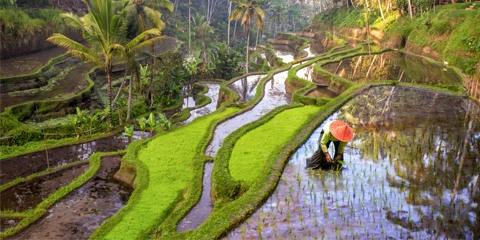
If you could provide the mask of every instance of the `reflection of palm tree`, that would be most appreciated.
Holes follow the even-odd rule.
[[[389,209],[388,218],[396,223],[413,230],[420,228],[439,229],[440,234],[445,234],[449,237],[464,238],[469,231],[473,232],[477,228],[468,215],[476,210],[471,208],[471,204],[480,197],[474,182],[478,180],[479,150],[475,148],[475,141],[479,140],[474,133],[480,132],[480,125],[477,119],[468,116],[478,116],[479,110],[476,105],[467,105],[466,109],[452,107],[459,98],[428,92],[415,93],[412,89],[399,87],[395,87],[396,94],[392,94],[393,88],[372,88],[372,93],[359,96],[348,103],[340,110],[339,117],[355,124],[355,137],[360,145],[362,158],[369,158],[376,161],[379,156],[392,162],[394,173],[387,174],[387,180],[392,186],[407,192],[406,202],[413,204],[421,217],[421,221],[413,222],[401,217],[399,213]],[[450,193],[454,194],[456,189],[459,193],[464,188],[462,200],[448,203],[446,196]],[[436,114],[437,108],[443,106],[450,111],[448,115],[442,114],[442,109]],[[436,102],[432,106],[432,98]]]

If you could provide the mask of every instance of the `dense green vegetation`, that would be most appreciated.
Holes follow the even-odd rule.
[[[124,239],[160,237],[168,239],[182,239],[217,238],[250,215],[273,190],[290,155],[325,118],[362,89],[362,85],[337,76],[322,69],[323,64],[351,56],[368,53],[365,45],[360,44],[357,48],[327,53],[308,62],[304,65],[315,64],[314,71],[318,74],[326,73],[331,79],[331,87],[339,89],[344,93],[333,100],[308,98],[300,94],[313,85],[295,77],[298,66],[289,71],[288,84],[294,85],[301,90],[294,93],[293,104],[278,108],[254,123],[248,124],[228,137],[215,159],[205,157],[204,151],[216,125],[223,120],[249,109],[261,98],[263,88],[259,87],[255,99],[240,108],[223,106],[214,113],[200,118],[185,126],[163,133],[165,125],[157,128],[158,135],[153,138],[132,143],[122,161],[133,166],[136,172],[135,185],[136,189],[128,203],[119,213],[105,222],[93,235],[92,239]],[[241,63],[248,54],[243,47],[263,42],[251,39],[247,42],[232,39],[230,45],[225,42],[227,1],[221,1],[222,10],[192,28],[196,35],[187,36],[185,14],[188,10],[187,1],[176,2],[177,12],[169,13],[169,8],[162,10],[162,18],[167,25],[163,32],[176,36],[184,42],[181,50],[154,56],[147,60],[148,64],[139,64],[128,50],[122,49],[120,54],[111,57],[128,69],[124,78],[108,79],[108,83],[118,83],[116,87],[108,88],[108,99],[102,100],[105,104],[116,107],[110,126],[99,120],[114,109],[106,108],[88,112],[80,109],[69,119],[65,118],[56,123],[41,125],[24,125],[20,116],[33,109],[32,102],[5,112],[0,116],[2,135],[14,136],[8,144],[17,146],[1,146],[2,158],[40,149],[46,144],[50,147],[75,143],[101,137],[100,132],[119,131],[135,123],[143,123],[140,117],[179,107],[183,96],[181,91],[185,84],[205,79],[220,78],[224,89],[226,81],[243,74]],[[373,11],[365,18],[363,6],[335,8],[315,18],[311,28],[317,31],[330,31],[331,26],[352,28],[369,26],[373,30],[380,30],[386,33],[385,41],[399,36],[420,48],[429,46],[436,51],[447,61],[468,73],[473,73],[480,55],[480,47],[475,47],[480,40],[480,28],[476,22],[480,17],[479,11],[464,11],[471,4],[457,4],[437,8],[435,12],[423,12],[412,19],[397,11],[385,12],[384,21],[379,11]],[[205,161],[215,161],[214,184],[215,208],[210,218],[198,230],[185,233],[176,233],[176,225],[199,198],[201,185],[199,180]],[[24,219],[17,228],[9,230],[6,235],[11,234],[42,216],[47,208],[63,196],[86,181],[98,167],[100,154],[91,156],[92,165],[89,172],[38,206],[35,211],[20,215]],[[270,24],[267,35],[290,41],[298,49],[305,46],[306,40],[289,34],[276,33],[280,29],[284,31],[296,31],[301,24],[286,23],[281,14],[283,10],[278,7],[284,1],[274,1],[276,5],[266,14]],[[292,67],[275,57],[271,44],[266,44],[264,51],[275,66],[259,84],[263,85],[274,73]],[[75,137],[44,141],[46,132],[76,133]],[[198,60],[201,51],[203,60],[184,62],[181,52],[194,52]],[[118,44],[137,38],[136,31],[131,30],[123,33],[124,38]],[[115,104],[108,103],[117,87],[121,94]],[[270,70],[265,64],[251,65],[256,70]],[[126,101],[132,94],[132,107],[127,115]],[[92,138],[88,133],[91,123],[96,127]],[[333,36],[341,47],[345,42],[338,39],[348,36]],[[48,112],[49,103],[40,103],[41,108]],[[129,80],[129,88],[122,89],[124,79]],[[6,14],[4,22],[8,22],[16,17]],[[230,103],[236,98],[229,95],[223,99]],[[252,27],[252,38],[261,28]],[[209,26],[223,34],[211,34]],[[394,82],[380,82],[371,84],[399,84]],[[193,44],[187,47],[188,40],[193,36]],[[378,45],[370,49],[384,51]],[[106,67],[110,63],[99,63],[98,66]],[[198,12],[205,10],[193,4]],[[122,26],[133,28],[131,22]],[[114,44],[113,50],[122,48]],[[14,184],[24,180],[19,179]],[[180,118],[185,119],[184,113]]]

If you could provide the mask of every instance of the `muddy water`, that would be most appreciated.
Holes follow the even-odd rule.
[[[308,65],[310,66],[307,66],[298,70],[296,74],[299,77],[303,79],[308,81],[312,81],[312,79],[313,65]]]
[[[89,167],[88,162],[83,162],[68,168],[62,169],[53,173],[37,177],[31,180],[13,187],[0,193],[1,204],[0,208],[2,211],[9,210],[20,212],[26,211],[34,208],[47,197],[62,187],[67,185],[72,181],[85,172]]]
[[[188,123],[192,121],[196,118],[200,116],[214,112],[217,108],[218,103],[218,99],[220,87],[218,84],[203,84],[203,85],[208,87],[208,92],[204,95],[212,99],[212,101],[208,104],[200,108],[195,109],[191,111],[190,112],[191,116],[186,120],[183,122],[184,124]]]
[[[469,100],[446,94],[406,87],[376,87],[354,98],[324,122],[292,156],[275,191],[263,206],[239,227],[228,235],[226,239],[259,239],[259,233],[266,239],[425,239],[477,239],[480,234],[479,213],[480,127],[479,106]],[[340,119],[351,124],[356,134],[353,142],[348,145],[345,154],[345,165],[341,171],[316,170],[304,170],[305,161],[318,147],[318,140],[321,129],[326,121]]]
[[[395,51],[391,51],[379,54],[366,55],[345,59],[341,61],[327,64],[321,67],[328,71],[355,82],[364,82],[368,80],[395,80],[405,82],[429,85],[441,84],[446,85],[461,86],[463,81],[456,73],[453,69],[449,68],[442,64],[437,64],[431,63],[420,57]],[[328,77],[325,76],[318,80],[324,82],[329,82]]]
[[[43,151],[36,152],[15,157],[3,160],[0,161],[0,186],[19,177],[25,177],[34,173],[46,170],[48,165],[51,169],[75,161],[88,159],[90,155],[96,152],[109,152],[124,149],[128,146],[129,142],[128,138],[123,137],[123,133],[112,136],[85,143],[61,147],[52,149],[48,149],[48,163],[47,160],[47,153]],[[136,130],[134,139],[140,139],[142,134]],[[145,137],[149,137],[149,133],[145,132]]]
[[[265,94],[261,101],[250,110],[242,114],[228,120],[218,125],[214,132],[214,134],[211,142],[207,148],[205,154],[208,156],[215,156],[223,141],[228,135],[242,126],[258,119],[276,107],[290,103],[290,96],[286,93],[285,86],[285,81],[288,75],[288,71],[283,71],[273,76],[272,80],[267,81],[265,85]]]
[[[122,207],[126,204],[133,189],[122,185],[115,181],[113,177],[114,173],[119,169],[121,157],[116,156],[102,158],[102,163],[100,168],[96,175],[89,181],[81,187],[56,203],[48,212],[46,216],[36,222],[23,231],[10,239],[86,239],[107,219],[116,213]]]
[[[0,109],[2,111],[7,107],[32,101],[55,100],[67,99],[86,89],[89,85],[88,81],[86,80],[85,75],[92,67],[92,65],[83,63],[77,65],[63,75],[60,75],[53,80],[52,78],[47,85],[40,88],[23,91],[18,91],[11,93],[4,93],[0,94],[0,100],[2,103]]]
[[[295,51],[287,45],[280,45],[276,44],[278,45],[273,45],[275,55],[280,58],[281,58],[284,63],[289,63],[293,61],[295,57]]]
[[[213,167],[213,162],[207,162],[204,167],[203,186],[202,194],[200,200],[197,204],[185,217],[177,226],[177,231],[181,232],[193,229],[197,229],[210,215],[213,208],[213,204],[211,202],[211,198],[210,194],[211,188],[211,175]]]
[[[239,79],[229,85],[228,86],[228,87],[236,92],[239,96],[239,101],[243,102],[247,102],[251,100],[255,95],[258,84],[262,78],[266,76],[267,75],[264,74],[260,75],[251,75],[244,78]]]
[[[46,64],[50,59],[61,55],[67,52],[62,48],[57,47],[46,50],[22,56],[5,59],[0,60],[0,78],[28,74],[34,73],[40,68]]]
[[[306,58],[308,58],[316,56],[316,54],[312,53],[310,45],[310,43],[307,48],[303,49],[306,53],[307,51],[307,54]]]
[[[307,96],[315,98],[334,98],[338,96],[339,94],[339,93],[334,91],[329,88],[325,87],[317,87],[317,88],[310,91],[306,94]]]

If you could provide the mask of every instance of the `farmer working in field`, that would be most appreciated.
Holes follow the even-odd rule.
[[[320,147],[311,157],[306,159],[306,168],[311,168],[316,169],[320,167],[325,168],[332,168],[340,169],[341,165],[339,161],[343,160],[343,156],[344,150],[348,142],[349,142],[353,139],[354,135],[352,128],[346,123],[342,121],[336,120],[327,123],[323,128],[319,138]],[[335,149],[335,154],[333,160],[328,151],[328,148],[331,142],[333,142]]]

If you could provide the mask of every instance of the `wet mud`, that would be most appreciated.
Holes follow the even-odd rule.
[[[436,85],[440,84],[444,85],[461,86],[463,81],[459,75],[452,69],[443,64],[438,64],[429,62],[421,57],[396,51],[391,51],[383,53],[359,56],[342,60],[338,62],[330,63],[322,66],[325,70],[355,82],[360,83],[373,80],[393,80],[401,82],[405,82],[428,85]],[[320,73],[315,80],[326,84],[330,81],[328,77]]]
[[[61,55],[67,52],[64,48],[56,47],[50,49],[26,55],[4,59],[0,60],[0,78],[30,74],[36,72],[40,68],[44,66],[50,59]]]
[[[72,181],[85,172],[89,167],[88,162],[84,162],[43,175],[23,183],[19,184],[0,193],[0,201],[1,199],[0,211],[10,210],[20,212],[26,211],[34,208],[47,197],[62,187],[67,185]]]
[[[115,180],[113,176],[120,166],[121,156],[111,156],[107,157],[103,157],[100,169],[91,180],[56,203],[48,212],[45,216],[22,231],[8,239],[88,239],[91,234],[107,219],[112,216],[126,204],[133,189],[122,185]]]
[[[46,86],[36,89],[32,89],[24,91],[20,91],[9,93],[0,93],[0,100],[2,103],[0,109],[2,111],[7,107],[33,101],[56,100],[62,100],[70,98],[83,91],[89,86],[89,84],[84,75],[92,68],[91,64],[82,63],[77,65],[72,69],[68,71],[65,75],[59,75],[55,81],[50,80]]]
[[[308,139],[292,156],[275,191],[262,207],[237,228],[227,235],[225,239],[430,239],[478,239],[480,227],[478,217],[480,153],[480,112],[478,104],[470,100],[443,93],[405,87],[376,87],[352,99],[317,128]],[[355,133],[355,138],[347,147],[344,155],[345,165],[341,171],[304,169],[306,160],[317,148],[321,129],[326,122],[336,119],[343,120],[351,125]]]
[[[26,177],[32,174],[46,170],[48,167],[53,168],[76,161],[88,159],[90,155],[97,151],[102,152],[106,152],[115,151],[126,148],[129,143],[128,138],[122,137],[122,134],[118,134],[111,137],[100,139],[85,143],[55,148],[53,149],[48,149],[48,162],[47,159],[47,152],[43,151],[36,152],[15,157],[3,160],[0,161],[0,185],[7,183],[19,177]]]
[[[12,228],[16,227],[21,220],[22,219],[14,218],[8,218],[0,217],[0,231],[4,232],[10,228]]]
[[[334,91],[329,88],[325,87],[317,87],[317,88],[312,90],[305,94],[307,96],[315,98],[334,98],[338,96],[339,94],[338,92]]]

